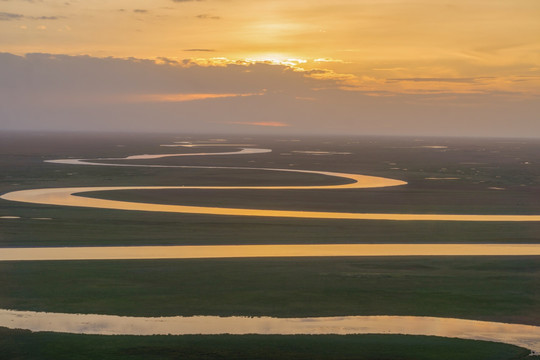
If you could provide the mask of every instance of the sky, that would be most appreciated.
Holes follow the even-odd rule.
[[[0,0],[0,129],[189,132],[287,134],[352,134],[540,137],[540,0],[330,0],[107,0]]]

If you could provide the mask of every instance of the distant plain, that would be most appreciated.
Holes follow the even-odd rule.
[[[0,307],[11,309],[156,316],[171,315],[323,316],[365,314],[419,315],[467,318],[540,325],[540,259],[536,257],[459,257],[419,258],[351,258],[182,261],[12,262],[0,263],[3,290],[0,296]],[[287,168],[357,173],[408,181],[406,186],[379,189],[276,191],[240,190],[172,190],[101,192],[87,195],[120,200],[174,204],[322,211],[483,214],[540,214],[540,140],[514,139],[386,138],[264,138],[226,137],[229,143],[251,143],[274,150],[266,154],[155,159],[150,164],[205,165]],[[0,247],[47,246],[355,243],[539,243],[540,223],[498,223],[366,221],[236,217],[73,208],[0,201],[0,215],[20,218],[0,218]],[[202,148],[171,148],[158,146],[178,141],[209,140],[212,136],[105,134],[0,133],[0,193],[42,187],[144,185],[275,185],[338,184],[341,180],[310,174],[214,169],[133,168],[59,165],[42,162],[49,159],[114,157],[171,152],[200,152]],[[351,153],[318,156],[307,151]],[[226,150],[221,147],[204,148],[205,152]]]

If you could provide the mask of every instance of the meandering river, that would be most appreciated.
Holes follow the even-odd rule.
[[[427,335],[502,342],[540,351],[540,327],[536,326],[444,318],[405,316],[361,316],[294,318],[197,316],[191,317],[166,317],[154,318],[88,314],[71,314],[23,311],[0,309],[0,326],[38,331],[49,331],[88,334],[115,334],[136,335],[169,334],[363,334],[369,333]],[[89,192],[140,189],[256,189],[263,190],[294,189],[298,190],[313,189],[368,188],[406,185],[403,181],[393,179],[355,174],[308,170],[205,166],[183,166],[113,163],[109,161],[152,159],[174,156],[205,156],[267,153],[269,149],[243,148],[238,151],[213,153],[134,155],[122,158],[76,159],[48,160],[52,163],[70,165],[199,168],[273,171],[307,173],[347,179],[348,183],[337,185],[289,186],[133,186],[50,188],[15,191],[0,196],[4,200],[41,204],[124,210],[204,214],[214,215],[340,219],[416,221],[540,221],[540,215],[503,215],[350,213],[206,207],[144,203],[98,199],[80,195]],[[0,261],[43,260],[152,259],[271,257],[362,256],[401,256],[540,255],[540,244],[330,244],[326,245],[255,245],[90,247],[44,248],[0,248]]]
[[[270,149],[244,148],[236,152],[214,153],[134,155],[123,158],[72,159],[47,160],[52,163],[78,165],[148,167],[206,168],[223,169],[275,171],[316,174],[347,179],[350,183],[335,185],[294,186],[133,186],[46,188],[16,191],[4,194],[0,198],[12,201],[41,204],[124,210],[201,214],[212,215],[302,218],[369,220],[420,221],[477,221],[491,222],[495,221],[520,222],[540,221],[540,215],[499,215],[427,214],[330,212],[253,209],[245,208],[209,207],[178,205],[170,205],[99,199],[83,196],[81,194],[94,191],[139,190],[186,189],[241,190],[239,189],[264,190],[344,189],[374,188],[407,185],[404,181],[386,178],[356,174],[309,170],[206,166],[184,166],[106,163],[102,161],[120,160],[149,159],[177,156],[223,155],[244,154],[257,154],[271,151]]]

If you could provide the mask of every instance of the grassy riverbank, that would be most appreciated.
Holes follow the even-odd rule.
[[[58,312],[110,314],[142,316],[193,315],[231,315],[293,317],[353,315],[411,315],[464,318],[540,325],[540,260],[535,257],[415,257],[411,258],[244,259],[208,260],[69,261],[17,262],[0,263],[0,277],[3,289],[0,299],[0,308]]]
[[[540,144],[536,141],[480,140],[476,139],[338,138],[321,139],[307,138],[291,142],[265,138],[250,139],[230,138],[233,143],[249,143],[273,149],[272,153],[247,155],[182,157],[130,162],[145,164],[261,167],[348,172],[407,180],[407,186],[380,189],[279,191],[221,191],[201,190],[108,192],[94,195],[114,199],[190,205],[243,207],[316,211],[489,214],[539,214],[540,164],[535,162]],[[1,219],[0,246],[61,246],[203,244],[321,243],[483,242],[530,243],[539,241],[540,223],[399,222],[395,221],[358,221],[256,218],[132,212],[27,204],[0,200],[0,216],[17,216],[21,219]],[[47,159],[70,158],[122,157],[135,154],[214,152],[235,150],[229,147],[197,148],[166,148],[158,146],[176,140],[169,135],[106,135],[0,134],[0,193],[23,189],[44,187],[144,185],[307,185],[339,183],[343,180],[319,175],[249,170],[105,167],[43,163]],[[337,151],[345,154],[316,156],[296,151]],[[448,148],[422,148],[435,144]]]
[[[254,218],[181,214],[168,214],[70,208],[13,203],[1,200],[5,215],[20,216],[20,219],[1,219],[0,247],[49,246],[105,246],[154,245],[212,245],[235,244],[306,244],[329,243],[537,243],[540,232],[540,223],[509,223],[418,221],[413,222],[345,220],[283,219]]]
[[[388,360],[456,360],[504,360],[535,359],[528,356],[529,350],[510,345],[487,342],[420,336],[379,335],[331,336],[259,336],[255,335],[239,336],[222,335],[215,336],[106,336],[45,333],[32,333],[25,331],[0,328],[0,359],[38,359],[42,360],[103,359],[127,360],[148,359],[221,359],[304,359],[321,360],[325,359]]]

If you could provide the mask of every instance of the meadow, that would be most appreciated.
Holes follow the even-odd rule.
[[[427,257],[393,258],[266,259],[21,262],[0,262],[1,284],[0,307],[21,310],[149,316],[182,315],[313,316],[362,315],[410,315],[452,317],[540,325],[540,259],[536,257]],[[156,159],[146,163],[169,165],[206,165],[287,168],[358,173],[407,181],[409,185],[380,189],[277,191],[239,190],[177,190],[104,192],[85,195],[111,199],[173,204],[323,211],[488,214],[540,214],[540,165],[537,161],[540,141],[517,139],[382,138],[314,138],[226,137],[229,143],[248,143],[274,150],[267,154]],[[358,243],[539,243],[540,223],[412,221],[368,221],[265,218],[118,211],[26,204],[0,200],[0,216],[15,216],[20,218],[0,218],[0,247],[57,246]],[[332,184],[344,181],[313,174],[282,173],[250,170],[100,167],[43,163],[43,159],[116,157],[171,152],[230,151],[230,148],[170,148],[158,146],[176,141],[208,140],[213,137],[121,134],[0,134],[0,193],[43,187],[149,185],[283,185]],[[231,337],[105,337],[27,332],[3,329],[1,347],[15,354],[26,351],[27,344],[47,344],[46,356],[91,346],[115,358],[136,358],[152,351],[165,358],[185,358],[189,353],[208,358],[270,358],[279,356],[269,350],[252,353],[254,344],[262,349],[282,349],[281,355],[298,358],[337,358],[321,349],[339,349],[341,358],[390,359],[443,359],[442,353],[453,359],[517,359],[529,353],[508,345],[448,339],[399,336],[292,337],[253,336]],[[211,354],[203,353],[208,343],[220,350]],[[381,348],[393,349],[394,353],[381,354]],[[27,354],[25,358],[40,358],[39,353]]]

